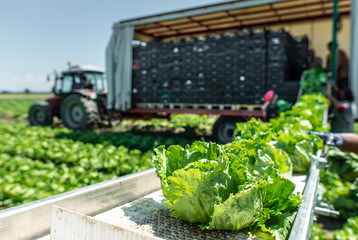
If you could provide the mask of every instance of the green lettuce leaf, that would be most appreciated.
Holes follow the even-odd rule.
[[[286,232],[279,227],[264,224],[281,213],[292,213],[296,211],[300,202],[298,197],[291,195],[295,186],[290,180],[280,177],[277,162],[286,156],[281,149],[277,149],[265,142],[260,140],[243,139],[239,138],[231,144],[222,146],[214,143],[197,142],[184,148],[177,146],[171,146],[167,149],[163,147],[155,149],[156,154],[153,158],[158,175],[161,180],[163,193],[166,199],[165,204],[170,210],[172,215],[178,219],[193,223],[200,223],[200,227],[204,229],[240,230],[250,228],[255,229],[262,226],[266,226],[265,229],[274,229],[279,232]],[[282,224],[287,223],[282,220]],[[287,226],[282,225],[282,229]],[[267,230],[270,234],[274,233]]]
[[[358,216],[350,218],[349,218],[345,224],[343,225],[343,229],[335,230],[334,233],[334,238],[337,239],[343,239],[358,240]]]
[[[339,148],[332,147],[328,152],[327,156],[328,164],[328,169],[332,172],[336,173],[342,178],[347,181],[353,182],[354,180],[358,178],[358,155],[351,152],[344,152],[338,149]]]
[[[188,164],[185,168],[177,170],[174,174],[166,179],[167,183],[170,188],[166,195],[167,200],[166,204],[172,212],[175,217],[190,222],[209,223],[213,210],[214,204],[218,204],[228,198],[229,194],[233,189],[231,178],[228,174],[228,166],[226,161],[210,161],[206,159],[203,159],[196,162]]]
[[[272,214],[270,215],[270,219],[269,219],[264,223],[266,224],[259,225],[261,231],[269,233],[274,239],[279,240],[285,240],[289,233],[293,222],[296,215],[296,212],[277,212],[279,213]]]
[[[214,206],[214,211],[212,216],[212,220],[209,225],[208,229],[231,230],[240,230],[254,225],[260,218],[263,210],[263,206],[261,198],[261,193],[259,185],[257,185],[250,188],[251,189],[244,190],[234,195],[230,195],[230,196],[224,203]]]

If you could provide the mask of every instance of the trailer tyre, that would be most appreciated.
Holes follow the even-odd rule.
[[[52,109],[51,108],[48,102],[42,102],[41,103],[37,103],[32,105],[29,110],[28,118],[30,123],[30,125],[37,126],[44,126],[51,125],[53,121]]]
[[[245,121],[241,118],[237,117],[229,117],[221,116],[215,123],[213,127],[213,137],[215,141],[224,143],[228,143],[232,142],[233,138],[233,135],[236,128],[236,123],[239,122],[243,122]]]
[[[61,117],[64,124],[68,128],[76,130],[91,129],[95,128],[100,122],[100,118],[97,105],[95,101],[88,99],[85,97],[76,94],[72,94],[65,98],[61,105]]]

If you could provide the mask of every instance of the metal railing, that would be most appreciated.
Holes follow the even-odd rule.
[[[91,216],[103,212],[119,205],[127,203],[160,189],[160,180],[156,177],[155,168],[131,174],[107,181],[57,195],[15,207],[0,211],[0,239],[37,239],[50,233],[52,205],[70,209]]]

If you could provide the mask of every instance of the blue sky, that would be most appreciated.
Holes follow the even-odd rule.
[[[183,9],[221,2],[226,2],[222,0],[134,0],[130,1],[118,0],[71,0],[1,0],[0,5],[0,91],[23,91],[27,88],[33,91],[50,91],[53,83],[46,81],[46,75],[56,70],[60,71],[66,69],[68,59],[74,64],[93,64],[105,69],[105,49],[110,38],[112,25],[117,21],[175,10]]]

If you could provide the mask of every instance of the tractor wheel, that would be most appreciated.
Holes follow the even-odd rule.
[[[221,116],[215,123],[213,127],[213,131],[212,134],[215,141],[223,143],[228,143],[232,142],[233,138],[233,135],[236,128],[236,124],[237,122],[241,122],[245,121],[241,118],[237,117],[231,117]]]
[[[70,95],[65,98],[61,105],[61,119],[65,126],[71,129],[79,130],[88,129],[92,129],[96,127],[100,121],[100,118],[97,105],[95,101],[91,100],[79,95]]]
[[[42,103],[37,103],[32,105],[29,110],[28,118],[30,123],[30,125],[38,126],[42,126],[51,125],[53,121],[52,109],[51,109],[50,105],[46,102],[40,102]]]

